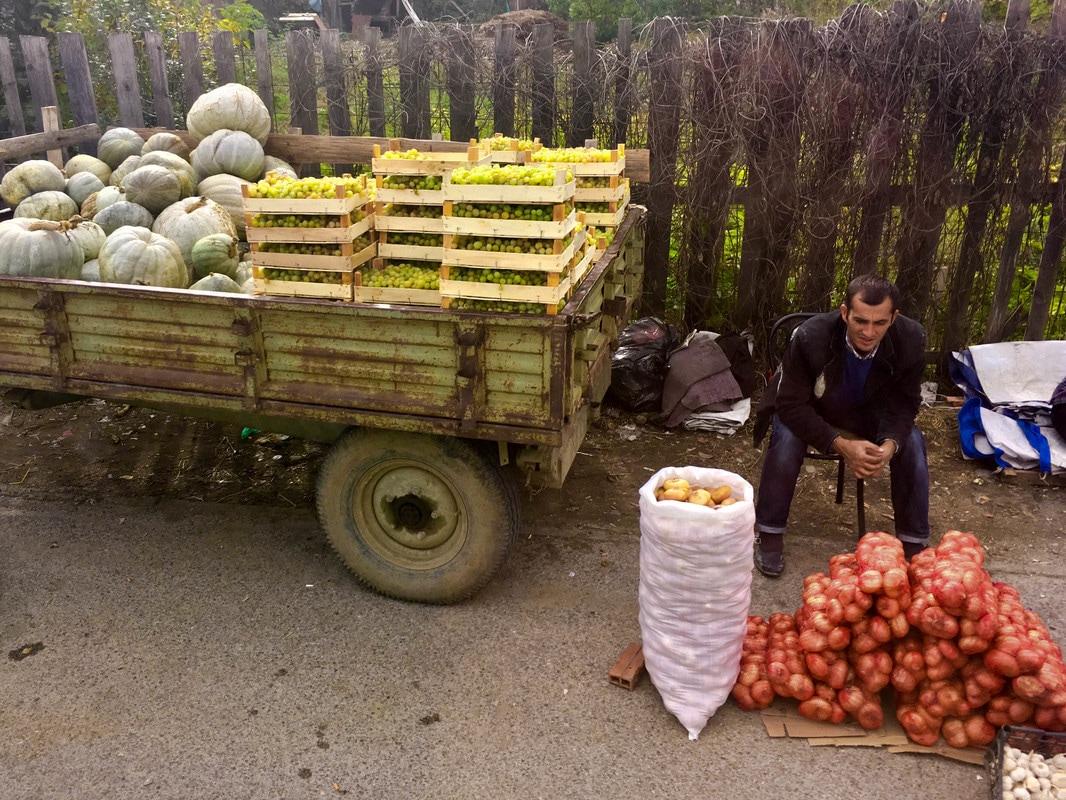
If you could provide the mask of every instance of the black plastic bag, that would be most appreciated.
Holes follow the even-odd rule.
[[[655,317],[647,317],[635,321],[625,328],[620,336],[620,345],[612,357],[611,383],[606,398],[607,402],[629,412],[659,412],[669,353],[677,346],[678,338],[676,328]]]

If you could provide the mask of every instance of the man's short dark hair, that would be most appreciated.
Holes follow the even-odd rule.
[[[899,307],[901,299],[898,287],[892,282],[885,278],[871,274],[857,276],[847,286],[845,298],[845,304],[849,311],[852,307],[852,301],[857,295],[862,302],[871,305],[880,305],[887,298],[891,300],[891,310],[893,314]]]

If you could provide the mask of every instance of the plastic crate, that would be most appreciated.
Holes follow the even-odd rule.
[[[1011,726],[1007,725],[1002,727],[985,753],[985,763],[989,785],[989,800],[1003,800],[1003,762],[1005,750],[1008,746],[1015,748],[1025,753],[1036,752],[1047,758],[1066,753],[1066,733],[1057,733],[1036,729]]]

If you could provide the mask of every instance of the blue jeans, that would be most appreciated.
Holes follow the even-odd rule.
[[[756,506],[756,526],[758,530],[770,534],[784,534],[799,475],[807,448],[806,443],[791,432],[775,415],[772,421],[772,431],[761,476]],[[897,537],[902,541],[925,545],[929,538],[929,478],[925,440],[920,430],[914,425],[909,436],[900,446],[889,464],[892,502]]]

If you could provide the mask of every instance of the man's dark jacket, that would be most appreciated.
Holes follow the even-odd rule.
[[[818,452],[829,453],[838,430],[846,430],[878,443],[891,438],[900,446],[909,435],[921,403],[921,384],[926,362],[926,333],[920,324],[902,315],[898,316],[880,343],[864,388],[862,404],[844,418],[830,419],[820,400],[830,396],[842,379],[846,357],[845,322],[838,310],[811,317],[797,328],[788,345],[781,365],[765,391],[758,406],[754,435],[756,446],[763,439],[775,412],[786,427]]]

